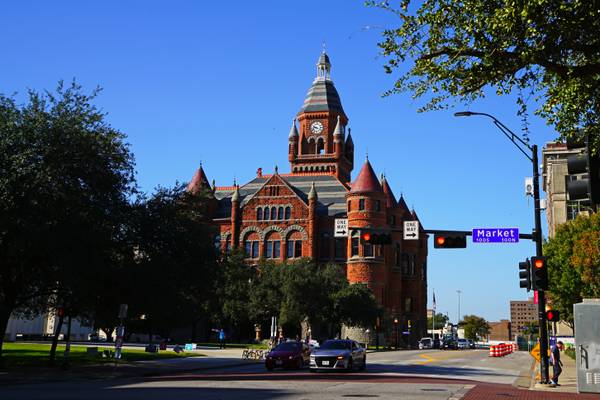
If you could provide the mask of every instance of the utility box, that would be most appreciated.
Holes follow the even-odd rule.
[[[575,337],[578,391],[581,393],[600,393],[600,299],[584,299],[582,303],[574,304]]]

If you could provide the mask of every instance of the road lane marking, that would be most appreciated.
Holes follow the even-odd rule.
[[[421,354],[418,356],[424,359],[424,360],[417,363],[418,364],[422,365],[426,364],[430,362],[436,361],[437,360],[433,358],[426,354]]]

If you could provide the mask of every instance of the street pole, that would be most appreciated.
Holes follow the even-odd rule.
[[[460,296],[462,292],[461,290],[457,290],[458,298],[458,312],[457,325],[457,329],[459,324],[461,318],[460,309]]]
[[[549,383],[548,347],[548,338],[545,311],[545,292],[542,290],[538,290],[538,314],[540,334],[540,367],[541,383]],[[534,239],[536,246],[536,257],[543,257],[541,218],[539,183],[538,150],[536,144],[531,147],[532,154],[534,195],[534,210],[535,226]]]
[[[478,115],[485,116],[491,119],[499,130],[532,162],[533,172],[534,206],[534,216],[535,224],[534,231],[532,236],[536,246],[536,257],[543,257],[541,217],[539,183],[538,149],[536,145],[530,145],[523,140],[491,114],[467,111],[454,113],[456,117]],[[545,292],[542,290],[538,290],[538,314],[540,341],[540,367],[541,383],[549,383],[548,357],[548,338],[547,325],[545,313]],[[531,151],[531,155],[527,154],[527,149]]]

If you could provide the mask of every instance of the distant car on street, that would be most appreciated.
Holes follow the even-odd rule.
[[[457,344],[458,349],[469,349],[470,347],[469,343],[467,339],[458,339]]]
[[[430,349],[434,347],[434,341],[429,337],[425,337],[421,339],[420,340],[418,345],[419,349]]]
[[[449,337],[442,339],[442,341],[440,347],[440,349],[444,350],[445,349],[456,349],[458,348],[458,344],[456,339]]]
[[[351,340],[328,340],[317,349],[314,349],[310,356],[310,371],[313,372],[320,370],[343,369],[350,371],[356,367],[363,371],[366,367],[366,352],[365,348],[355,341]]]
[[[476,348],[475,342],[473,340],[469,339],[468,340],[469,344],[469,348],[474,349]]]
[[[265,368],[270,371],[276,368],[292,368],[301,369],[310,362],[310,350],[307,344],[300,342],[291,341],[289,342],[283,342],[278,345],[269,352],[265,360]]]

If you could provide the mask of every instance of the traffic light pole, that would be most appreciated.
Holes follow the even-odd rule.
[[[468,111],[454,113],[456,117],[479,115],[489,117],[498,128],[532,163],[533,170],[534,210],[535,226],[532,239],[535,243],[536,247],[536,257],[543,257],[541,218],[539,183],[538,150],[537,145],[530,145],[524,141],[501,122],[490,114]],[[548,356],[548,336],[545,311],[545,292],[542,290],[538,290],[538,314],[540,338],[540,367],[541,383],[549,383]],[[531,155],[528,154],[526,150],[531,150]]]
[[[538,290],[538,313],[540,340],[540,367],[541,383],[549,383],[548,342],[548,337],[545,310],[545,292],[542,290]],[[531,147],[532,154],[533,174],[534,208],[535,222],[534,240],[536,247],[536,257],[543,257],[541,218],[539,183],[538,150],[536,144]]]

